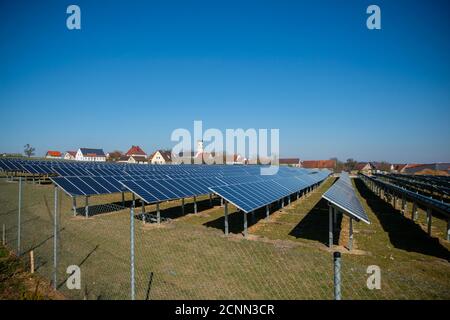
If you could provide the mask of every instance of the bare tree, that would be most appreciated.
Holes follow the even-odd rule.
[[[30,144],[26,144],[24,147],[24,152],[26,156],[30,158],[32,156],[36,153],[33,152],[35,152],[35,148],[33,148]]]

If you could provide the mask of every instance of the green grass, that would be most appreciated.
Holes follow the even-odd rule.
[[[243,215],[231,206],[229,219],[231,235],[227,238],[223,233],[223,210],[216,198],[212,209],[207,197],[199,197],[199,214],[193,214],[192,198],[186,202],[186,215],[182,215],[178,201],[163,203],[161,207],[163,217],[170,217],[171,221],[160,225],[145,225],[135,218],[136,268],[137,299],[291,299],[331,299],[333,295],[332,259],[326,244],[328,235],[328,208],[321,195],[333,182],[331,178],[307,197],[294,202],[282,209],[273,207],[269,220],[264,220],[265,212],[257,211],[253,221],[249,215],[249,239],[243,239]],[[361,199],[371,219],[372,225],[355,224],[355,254],[345,251],[346,237],[342,229],[337,249],[343,252],[343,297],[347,299],[373,299],[450,298],[450,269],[448,261],[448,242],[424,236],[416,223],[408,224],[404,219],[386,220],[379,215],[402,216],[397,212],[393,212],[358,183],[357,190],[366,197]],[[89,218],[73,217],[70,198],[63,194],[59,196],[61,205],[60,222],[58,287],[67,297],[82,299],[128,299],[130,290],[129,255],[130,236],[129,231],[129,209],[107,213],[107,207],[97,207],[104,212]],[[53,241],[53,187],[46,185],[24,184],[22,219],[22,251],[25,257],[29,249],[34,249],[37,272],[48,279],[52,277]],[[17,184],[1,180],[0,185],[0,224],[6,224],[8,248],[17,248]],[[371,264],[380,265],[382,272],[382,290],[372,292],[366,288],[366,267]],[[65,285],[66,267],[72,264],[80,265],[82,275],[82,290],[68,290]],[[91,206],[120,201],[120,194],[90,198]],[[433,235],[438,235],[444,222],[434,219]],[[410,247],[405,246],[397,237],[405,238]],[[155,206],[146,206],[146,212],[154,212]],[[141,210],[138,206],[135,213],[138,219]],[[348,223],[345,217],[342,221],[343,228]],[[85,202],[79,198],[78,206]],[[386,222],[394,226],[387,227]]]

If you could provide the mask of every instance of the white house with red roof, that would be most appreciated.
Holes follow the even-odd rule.
[[[62,156],[61,152],[57,151],[50,150],[48,151],[47,152],[45,158],[52,159],[61,159],[62,157]]]
[[[118,162],[127,163],[141,164],[145,164],[149,161],[147,155],[141,147],[136,145],[137,146],[133,145],[125,154],[125,155],[121,156]]]
[[[76,154],[78,152],[74,151],[67,151],[64,156],[64,160],[75,160]]]

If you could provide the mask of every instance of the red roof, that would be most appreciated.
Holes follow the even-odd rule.
[[[74,157],[75,157],[77,152],[75,151],[67,151],[67,153]]]
[[[134,145],[127,151],[126,155],[128,156],[135,155],[140,155],[144,156],[148,155],[138,146],[134,146]]]
[[[300,159],[298,158],[280,158],[279,160],[279,164],[285,164],[290,165],[288,164],[298,165],[300,163]]]
[[[301,162],[301,164],[303,168],[320,169],[326,169],[324,168],[330,169],[334,169],[336,166],[336,161],[334,160],[305,160]]]
[[[46,155],[48,156],[57,157],[61,157],[61,152],[57,151],[52,151],[50,150],[49,152],[48,150]]]

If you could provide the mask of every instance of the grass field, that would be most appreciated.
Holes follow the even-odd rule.
[[[153,224],[144,225],[140,219],[141,207],[136,208],[135,231],[136,251],[135,255],[137,299],[333,299],[332,252],[327,248],[328,230],[328,205],[320,196],[334,181],[330,178],[311,194],[283,208],[273,207],[269,220],[264,219],[264,212],[256,212],[253,217],[249,216],[249,237],[243,238],[243,215],[231,207],[229,218],[231,235],[227,237],[223,234],[223,211],[217,198],[210,207],[208,197],[198,198],[198,214],[193,214],[192,199],[186,201],[186,213],[182,216],[178,201],[161,204],[162,216],[171,219],[160,226]],[[449,243],[443,239],[445,222],[436,218],[433,222],[433,237],[426,236],[424,215],[421,211],[419,222],[412,222],[408,215],[404,216],[370,192],[360,180],[354,180],[355,186],[372,223],[368,226],[361,222],[354,224],[354,251],[350,254],[346,249],[348,218],[344,216],[340,221],[343,230],[336,237],[336,249],[342,252],[343,299],[450,299],[450,284]],[[114,202],[121,206],[120,194],[90,198],[93,216],[87,219],[81,216],[73,217],[70,198],[60,192],[60,233],[58,253],[58,289],[70,298],[105,299],[128,299],[130,295],[129,249],[130,245],[130,209],[111,211],[114,207],[100,205]],[[37,272],[51,280],[53,252],[53,188],[49,185],[25,184],[23,192],[22,231],[21,239],[23,256],[32,248],[36,258]],[[17,246],[17,183],[0,180],[0,224],[5,224],[8,247],[15,250]],[[66,268],[72,264],[80,266],[82,274],[82,290],[68,290],[65,285]],[[366,286],[366,270],[369,265],[379,265],[382,273],[382,290],[369,290]],[[155,211],[154,206],[146,206],[146,212]],[[131,198],[127,195],[127,206]],[[78,200],[80,206],[85,202]]]

